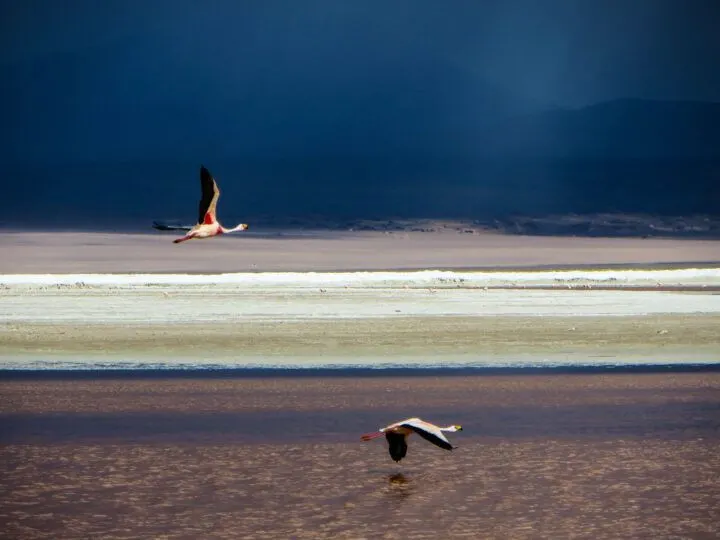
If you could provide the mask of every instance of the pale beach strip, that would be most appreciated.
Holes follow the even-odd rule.
[[[485,288],[487,274],[465,275],[465,282],[450,273],[310,274],[279,275],[145,276],[114,275],[52,276],[3,276],[0,364],[3,368],[118,368],[341,367],[520,366],[715,363],[720,359],[720,294],[700,289],[696,291],[567,289],[566,273],[575,285],[593,272],[555,272],[538,279],[537,273],[526,272],[527,279],[560,280],[560,289]],[[719,275],[717,269],[682,271],[613,271],[602,275],[630,285],[639,281],[665,279],[667,284],[696,278],[712,286]]]
[[[720,265],[720,242],[711,240],[653,238],[602,238],[512,235],[484,232],[478,234],[406,232],[390,233],[375,232],[272,230],[259,231],[251,228],[247,233],[178,246],[172,243],[173,233],[146,233],[59,231],[4,231],[0,238],[0,274],[165,273],[312,272],[373,270],[529,268],[550,267],[660,266],[704,267]]]

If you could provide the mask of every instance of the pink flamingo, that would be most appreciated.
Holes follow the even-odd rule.
[[[207,169],[201,165],[200,175],[202,195],[199,205],[199,215],[197,224],[191,228],[185,236],[174,240],[173,243],[178,243],[193,239],[203,239],[234,232],[248,229],[248,225],[242,223],[233,228],[228,229],[224,227],[217,221],[216,214],[216,206],[220,195],[220,191],[215,180]]]

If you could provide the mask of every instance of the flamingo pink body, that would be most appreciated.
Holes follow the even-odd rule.
[[[205,167],[201,165],[201,183],[202,197],[199,204],[199,214],[197,224],[184,236],[173,241],[175,243],[179,243],[194,239],[204,239],[209,238],[223,234],[246,230],[249,226],[246,224],[242,224],[230,229],[223,227],[218,221],[216,217],[216,208],[220,193],[220,191],[213,177]]]

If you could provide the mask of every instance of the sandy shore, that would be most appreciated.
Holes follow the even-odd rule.
[[[720,534],[718,433],[720,374],[675,374],[667,375],[526,376],[219,379],[18,380],[1,382],[0,472],[3,478],[0,522],[6,535],[16,538],[156,537],[273,538],[528,538],[711,538]],[[451,435],[458,448],[450,454],[415,438],[406,459],[397,465],[390,460],[383,441],[360,443],[358,435],[393,420],[416,414],[441,423],[462,423],[465,431]]]
[[[5,367],[48,367],[53,361],[57,367],[82,367],[83,362],[130,367],[163,363],[167,366],[222,367],[255,365],[259,366],[366,365],[516,365],[714,362],[720,358],[720,314],[615,317],[431,317],[309,321],[265,322],[251,321],[240,324],[187,324],[169,325],[125,324],[90,325],[44,324],[0,325],[0,362]]]
[[[311,271],[440,268],[478,268],[509,267],[685,264],[701,262],[720,264],[720,242],[699,240],[514,236],[501,234],[341,232],[325,231],[277,231],[267,230],[178,245],[171,242],[177,236],[171,233],[33,232],[4,231],[0,239],[0,273],[167,272]]]
[[[350,278],[331,274],[329,283],[311,281],[307,274],[297,274],[294,282],[280,283],[248,280],[204,284],[126,283],[121,279],[143,276],[70,276],[70,283],[5,284],[0,291],[4,312],[0,320],[0,368],[87,367],[219,367],[276,366],[311,367],[334,365],[525,365],[717,362],[720,357],[720,296],[714,287],[696,286],[693,291],[673,290],[632,290],[624,290],[622,272],[614,283],[618,290],[591,289],[570,277],[549,289],[493,289],[472,282],[442,277],[421,286],[416,274],[384,274],[382,282],[342,281]],[[73,282],[86,278],[110,279],[97,284]],[[551,285],[561,278],[550,272],[545,281]]]
[[[262,367],[379,366],[397,365],[421,367],[436,365],[472,366],[575,365],[717,362],[720,357],[720,297],[714,289],[678,290],[492,289],[456,284],[411,288],[399,281],[395,286],[329,284],[326,290],[316,284],[258,285],[243,283],[192,285],[6,285],[0,292],[0,300],[5,311],[0,319],[0,368],[202,367]]]

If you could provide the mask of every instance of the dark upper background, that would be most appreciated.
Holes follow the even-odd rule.
[[[1,0],[0,26],[3,190],[0,225],[99,224],[142,225],[154,218],[194,219],[199,190],[198,166],[208,165],[223,190],[219,216],[226,222],[263,215],[281,220],[288,215],[470,217],[524,213],[619,211],[681,214],[720,212],[720,3],[716,0],[565,0],[405,1],[177,0]]]

